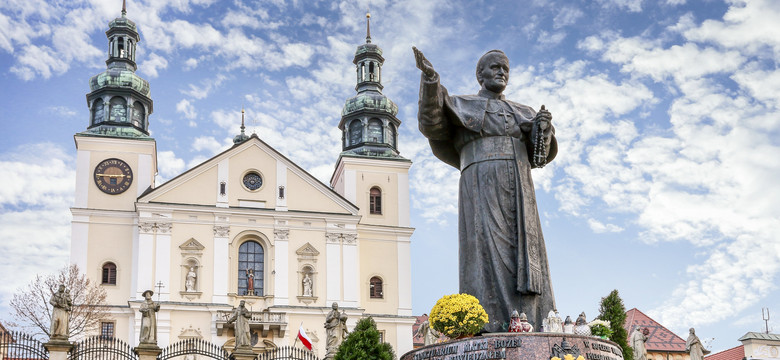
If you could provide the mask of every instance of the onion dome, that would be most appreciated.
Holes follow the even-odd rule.
[[[105,32],[109,43],[108,49],[107,70],[90,78],[89,82],[90,92],[87,96],[87,104],[91,113],[89,127],[81,134],[90,135],[137,138],[150,138],[148,128],[149,115],[153,112],[153,102],[150,96],[150,87],[149,82],[136,75],[136,47],[140,39],[136,24],[126,17],[126,4],[123,0],[121,16],[109,22],[109,29]]]
[[[371,43],[370,28],[370,14],[366,14],[367,22],[366,43],[357,47],[353,61],[356,67],[356,95],[347,99],[342,111],[342,117],[338,127],[342,130],[343,150],[342,155],[351,155],[377,157],[391,157],[400,158],[397,148],[397,130],[401,123],[396,117],[398,110],[397,105],[382,93],[381,71],[384,61],[381,48],[375,44]]]

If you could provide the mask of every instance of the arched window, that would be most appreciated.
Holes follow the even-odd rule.
[[[103,265],[102,270],[102,279],[101,284],[110,285],[116,285],[117,269],[116,265],[112,262],[108,262]]]
[[[396,139],[396,130],[394,125],[389,123],[388,128],[389,128],[388,135],[388,139],[387,143],[395,148],[397,148]]]
[[[110,101],[109,121],[120,122],[127,122],[127,118],[126,114],[127,108],[127,104],[124,98],[117,96],[118,97],[113,97]]]
[[[362,141],[362,122],[359,120],[354,120],[350,123],[349,130],[349,142],[350,146],[356,145]]]
[[[375,276],[370,279],[369,294],[371,299],[383,299],[383,282],[381,278],[377,276]]]
[[[139,128],[144,129],[145,109],[142,103],[136,101],[133,106],[132,123],[135,126]]]
[[[238,295],[263,296],[264,274],[264,249],[257,241],[246,241],[239,246],[238,273]]]
[[[99,124],[105,120],[104,117],[104,103],[102,99],[98,99],[93,102],[92,111],[92,121],[93,125]]]
[[[381,120],[377,119],[371,119],[368,124],[368,141],[376,143],[382,143],[384,139],[383,132],[383,124]]]
[[[369,62],[369,80],[372,81],[376,81],[375,70],[374,64],[373,62]]]
[[[370,189],[370,207],[369,205],[370,214],[382,214],[381,195],[381,191],[378,187],[374,187]]]

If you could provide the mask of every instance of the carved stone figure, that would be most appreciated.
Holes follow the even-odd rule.
[[[552,332],[559,333],[563,332],[563,322],[561,318],[557,314],[554,310],[550,310],[546,319],[543,320],[543,332]]]
[[[305,273],[303,280],[303,296],[309,296],[309,297],[313,296],[313,282],[311,278],[308,273]]]
[[[688,351],[690,355],[690,360],[703,360],[705,351],[703,346],[700,340],[696,334],[694,328],[690,328],[689,332],[689,336],[686,341],[686,351]]]
[[[648,338],[643,332],[641,328],[637,327],[631,335],[631,346],[633,349],[633,356],[634,360],[647,360],[647,353],[645,344]]]
[[[427,319],[421,323],[419,329],[418,327],[417,333],[421,335],[423,338],[424,345],[430,345],[435,344],[440,335],[430,325],[429,321]],[[425,313],[424,316],[428,316]]]
[[[246,269],[247,285],[247,295],[254,295],[254,274],[253,269]]]
[[[338,303],[334,302],[332,305],[332,310],[327,314],[325,325],[327,342],[326,347],[326,354],[325,359],[332,359],[335,355],[341,342],[343,341],[347,334],[347,325],[346,327],[347,316],[345,312],[339,312]]]
[[[197,274],[194,266],[191,266],[186,276],[185,285],[185,290],[188,292],[196,292],[196,286]]]
[[[245,301],[241,300],[238,307],[233,309],[231,316],[226,323],[229,324],[235,323],[234,327],[235,341],[235,350],[239,350],[251,348],[251,338],[249,322],[251,318],[251,313],[245,306]]]
[[[72,301],[69,293],[66,289],[64,285],[59,285],[58,290],[52,294],[49,302],[53,307],[50,328],[50,340],[67,340],[69,335],[69,318],[72,307]]]
[[[506,100],[502,94],[507,85],[510,61],[502,51],[494,50],[483,55],[477,63],[476,75],[481,88],[476,95],[451,96],[440,82],[439,75],[420,51],[413,47],[417,66],[421,71],[418,117],[420,131],[429,141],[433,154],[442,161],[460,170],[459,201],[459,234],[460,292],[476,296],[492,321],[484,329],[491,332],[501,331],[502,319],[515,308],[525,309],[532,324],[539,326],[544,318],[543,310],[555,308],[548,263],[536,202],[531,169],[543,166],[554,159],[558,151],[550,114],[543,106],[538,113],[530,107]]]
[[[139,342],[143,344],[157,344],[157,327],[156,314],[160,308],[160,304],[153,301],[152,297],[154,293],[152,290],[147,290],[142,294],[145,300],[144,300],[139,309],[141,316],[141,324]]]

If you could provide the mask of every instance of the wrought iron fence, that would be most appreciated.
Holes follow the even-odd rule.
[[[201,339],[186,339],[165,347],[157,358],[157,360],[167,360],[178,356],[197,355],[203,355],[218,360],[225,360],[229,359],[230,355],[223,347],[206,341]]]
[[[132,347],[125,342],[116,338],[100,336],[93,336],[85,339],[75,344],[69,355],[68,360],[138,360],[137,354],[133,351]]]
[[[44,348],[43,343],[24,333],[15,331],[0,331],[0,358],[4,360],[22,359],[27,360],[45,360],[49,358],[48,351]]]
[[[304,349],[294,347],[290,346],[284,346],[265,353],[261,354],[257,357],[257,360],[319,360],[315,353],[311,351]]]

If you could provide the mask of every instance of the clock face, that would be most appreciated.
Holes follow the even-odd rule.
[[[100,162],[95,169],[94,174],[94,179],[95,183],[100,190],[107,194],[115,195],[120,194],[127,190],[132,183],[133,179],[132,171],[129,165],[120,159],[112,158]]]

